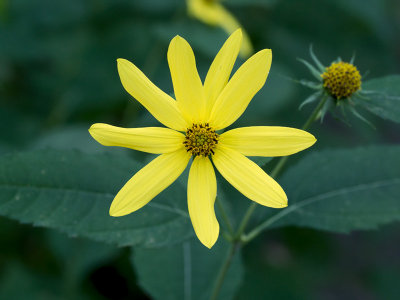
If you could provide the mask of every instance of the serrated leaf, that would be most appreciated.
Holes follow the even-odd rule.
[[[109,216],[108,211],[114,196],[127,180],[143,166],[139,163],[126,157],[106,154],[87,154],[76,151],[65,151],[51,150],[2,155],[0,159],[0,214],[24,223],[31,223],[36,226],[55,228],[74,236],[81,236],[122,246],[131,245],[139,245],[148,247],[165,245],[181,241],[192,235],[193,230],[187,213],[186,202],[186,188],[177,182],[173,184],[140,210],[127,216],[117,218]]]
[[[382,118],[390,120],[396,122],[400,123],[400,75],[393,75],[375,79],[373,79],[368,81],[363,84],[363,91],[369,99],[356,99],[356,103],[366,109]]]
[[[134,248],[132,256],[132,262],[137,274],[139,283],[144,289],[153,299],[160,300],[191,299],[191,300],[210,299],[211,294],[214,282],[218,275],[218,271],[223,263],[228,250],[228,243],[221,238],[211,249],[206,249],[197,239],[193,239],[182,244],[166,248],[150,249]],[[236,253],[223,283],[218,299],[232,299],[242,279],[242,267],[240,253]]]
[[[279,211],[268,210],[270,217],[265,220],[265,228],[291,225],[308,227],[336,232],[347,232],[360,229],[372,229],[382,224],[400,220],[400,203],[399,199],[400,187],[400,146],[373,146],[373,147],[344,150],[335,150],[319,152],[309,155],[286,172],[279,181],[288,195],[289,203],[288,207]]]

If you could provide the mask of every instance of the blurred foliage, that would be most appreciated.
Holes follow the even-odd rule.
[[[223,258],[209,255],[192,236],[193,230],[187,217],[185,175],[150,206],[124,219],[111,219],[106,216],[112,196],[136,170],[154,156],[120,149],[102,147],[91,139],[87,130],[92,123],[100,122],[129,127],[158,125],[157,121],[123,90],[116,69],[116,59],[120,57],[131,60],[166,93],[173,93],[166,57],[169,40],[177,34],[186,38],[194,49],[200,74],[203,79],[212,60],[227,36],[220,28],[211,28],[187,16],[184,0],[57,0],[0,0],[0,193],[2,215],[59,229],[73,236],[82,234],[109,243],[154,246],[159,242],[164,245],[187,238],[184,243],[151,250],[142,248],[124,249],[21,224],[2,217],[0,221],[0,299],[59,299],[159,299],[164,291],[179,298],[182,294],[181,280],[185,273],[183,248],[190,246],[192,263],[190,290],[194,293],[192,299],[203,298]],[[311,168],[314,176],[328,181],[306,186],[321,193],[338,180],[366,184],[366,178],[381,180],[397,176],[398,147],[388,146],[400,142],[398,120],[398,106],[390,108],[399,99],[398,76],[382,77],[400,72],[400,2],[395,0],[227,0],[222,3],[236,16],[250,35],[256,50],[270,47],[273,51],[273,64],[266,85],[255,97],[244,114],[234,125],[275,125],[300,127],[313,108],[307,107],[299,111],[298,106],[309,95],[309,91],[294,83],[292,79],[309,79],[309,72],[296,58],[307,58],[310,43],[326,66],[340,55],[345,62],[355,53],[355,64],[364,76],[364,88],[376,92],[371,102],[362,102],[376,131],[355,119],[350,127],[328,115],[322,127],[316,125],[310,130],[319,140],[312,151],[331,150],[309,154],[301,162],[302,154],[291,157],[292,168],[281,179],[283,185],[291,190],[293,199],[300,199],[309,192],[299,181],[312,179],[300,177],[297,172],[304,174],[303,168]],[[353,233],[347,236],[297,228],[273,229],[247,246],[232,269],[243,267],[243,274],[229,277],[227,282],[239,287],[235,299],[397,299],[400,262],[398,256],[400,250],[399,225],[395,224],[377,231]],[[366,201],[365,218],[375,210],[383,212],[376,224],[398,218],[398,206],[384,207],[397,193],[389,199],[382,196],[388,189],[357,196]],[[219,180],[220,196],[235,221],[242,216],[250,201]],[[332,230],[329,220],[302,219],[300,224],[293,215],[286,223]],[[157,216],[160,202],[173,210],[177,208],[184,212],[181,216],[160,214],[158,219],[148,219],[147,215]],[[335,148],[352,148],[375,144],[389,145],[356,150],[352,159]],[[175,230],[158,223],[158,233],[146,230],[146,225],[159,220],[176,224]],[[69,213],[55,207],[54,200],[73,205],[77,210]],[[154,279],[176,281],[155,291]],[[343,211],[349,207],[338,204],[342,199],[335,199],[330,211]],[[118,223],[118,232],[104,232],[107,222]],[[257,225],[270,212],[261,209],[254,220]],[[225,252],[222,235],[214,252]],[[20,203],[4,201],[21,196]],[[353,168],[358,168],[360,178],[354,178]],[[276,162],[271,161],[264,168],[269,171]],[[350,223],[364,222],[349,216]],[[382,108],[386,113],[386,121],[376,117],[382,116]],[[97,195],[87,196],[87,191],[96,191]],[[39,222],[33,213],[43,214]],[[268,161],[256,160],[262,166]],[[314,207],[319,214],[323,207]],[[229,290],[224,299],[232,297]],[[305,164],[307,159],[316,165]],[[94,212],[84,217],[91,208]]]
[[[139,285],[143,287],[154,299],[166,300],[183,299],[210,299],[213,286],[218,274],[218,267],[224,259],[230,244],[222,239],[218,241],[214,247],[210,250],[206,248],[196,240],[192,238],[192,241],[188,241],[181,244],[170,247],[151,249],[136,248],[133,252],[132,257],[132,263],[136,271],[139,278]],[[229,270],[218,299],[232,299],[234,296],[241,282],[243,273],[240,256],[236,256]]]

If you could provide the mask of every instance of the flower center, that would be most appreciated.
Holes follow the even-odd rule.
[[[321,76],[323,79],[323,85],[326,90],[336,99],[346,98],[351,96],[355,92],[359,90],[361,86],[361,76],[359,72],[355,66],[349,63],[341,62],[336,63],[332,63]]]
[[[214,154],[214,150],[218,142],[219,137],[213,128],[210,127],[208,123],[203,124],[194,124],[189,128],[187,129],[185,138],[183,143],[187,151],[191,153],[194,156],[209,156],[210,154]]]

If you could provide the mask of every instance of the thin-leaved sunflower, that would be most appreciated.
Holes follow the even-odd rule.
[[[117,194],[111,205],[110,215],[115,217],[129,214],[141,208],[177,179],[193,157],[189,173],[187,193],[189,214],[196,234],[200,241],[209,248],[213,246],[219,236],[219,225],[214,212],[214,204],[217,192],[216,178],[212,162],[227,181],[248,198],[262,205],[277,208],[287,207],[287,197],[278,183],[246,156],[263,156],[268,157],[289,155],[309,147],[316,142],[314,136],[304,131],[292,128],[268,126],[236,128],[222,133],[220,131],[235,122],[245,110],[252,98],[264,84],[269,72],[272,56],[270,49],[261,50],[246,61],[229,80],[230,75],[241,45],[242,37],[241,30],[237,30],[227,40],[213,61],[203,84],[198,74],[193,52],[189,44],[180,36],[173,37],[168,50],[168,59],[176,100],[156,87],[136,66],[124,59],[118,59],[118,70],[124,88],[148,110],[154,117],[168,128],[151,127],[126,129],[105,124],[93,124],[89,130],[91,135],[100,143],[107,146],[119,146],[160,155],[134,175]]]
[[[247,33],[240,24],[233,14],[226,9],[220,2],[219,0],[186,0],[187,4],[188,13],[195,18],[204,23],[211,26],[217,26],[221,28],[230,35],[239,28],[242,28],[242,39],[243,39],[239,54],[244,58],[247,58],[253,54],[254,52],[253,46],[249,37]]]

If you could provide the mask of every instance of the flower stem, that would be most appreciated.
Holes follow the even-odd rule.
[[[257,236],[259,234],[268,226],[291,211],[290,208],[281,211],[276,215],[267,220],[252,230],[248,235],[244,235],[244,232],[249,221],[258,203],[252,202],[246,212],[238,228],[226,257],[225,261],[220,270],[211,296],[210,300],[216,300],[229,267],[238,247],[240,247]],[[317,120],[318,115],[329,97],[325,94],[310,116],[301,128],[304,130],[308,129],[313,122]],[[281,157],[271,172],[271,177],[276,178],[280,174],[288,159],[288,155],[284,157]]]
[[[318,118],[318,115],[325,103],[328,98],[326,94],[325,94],[310,116],[307,120],[302,127],[302,131],[308,129],[313,122]],[[243,236],[243,232],[248,220],[243,225],[241,224],[244,228],[239,237],[244,242],[248,242],[254,238],[260,233],[261,233],[263,229],[267,227],[270,220],[267,220],[255,228],[247,235]],[[284,156],[286,157],[281,157],[271,172],[271,177],[276,178],[280,174],[289,158],[289,156]],[[251,217],[246,215],[248,213],[252,214],[257,205],[254,201],[247,211],[245,216],[243,219],[242,224],[245,218],[249,219]],[[285,209],[283,215],[287,214]]]
[[[230,247],[228,251],[224,262],[219,272],[211,295],[210,300],[216,300],[220,291],[227,272],[229,268],[233,258],[239,246],[236,242],[233,242],[230,246]]]

